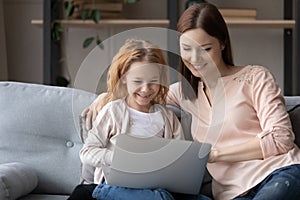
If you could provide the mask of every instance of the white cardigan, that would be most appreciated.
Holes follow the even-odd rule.
[[[120,99],[110,102],[102,108],[93,124],[93,128],[89,132],[83,147],[80,152],[80,158],[82,162],[90,165],[96,167],[94,175],[94,183],[98,184],[102,182],[103,178],[103,175],[101,167],[105,162],[105,156],[111,153],[112,148],[115,143],[115,139],[118,134],[126,134],[127,131],[130,125],[130,117],[128,108],[125,99]],[[179,121],[175,114],[167,108],[159,104],[155,104],[151,108],[153,112],[157,111],[161,111],[162,115],[164,119],[164,138],[184,139],[183,132]]]

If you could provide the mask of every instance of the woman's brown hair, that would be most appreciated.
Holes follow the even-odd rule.
[[[199,4],[194,4],[187,9],[181,16],[178,22],[177,27],[177,31],[182,34],[189,30],[194,29],[200,28],[204,30],[208,34],[213,37],[217,38],[221,44],[225,47],[222,53],[222,57],[226,65],[234,65],[232,55],[232,51],[231,46],[230,39],[227,26],[222,16],[217,7],[212,4],[208,3],[201,3]],[[186,80],[186,81],[181,80],[182,88],[188,88],[192,87],[193,92],[186,90],[182,90],[186,98],[192,99],[197,98],[198,94],[198,86],[200,78],[193,75],[189,69],[185,65],[181,58],[179,61],[179,71]]]

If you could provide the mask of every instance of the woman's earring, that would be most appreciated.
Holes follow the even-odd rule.
[[[223,43],[221,46],[221,47],[222,52],[225,48],[225,45]]]

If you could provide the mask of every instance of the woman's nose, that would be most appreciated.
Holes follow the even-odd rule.
[[[201,59],[201,52],[200,52],[196,50],[194,50],[193,52],[192,50],[191,57],[191,63],[196,63],[200,61]]]

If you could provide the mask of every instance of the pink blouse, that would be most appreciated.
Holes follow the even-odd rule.
[[[213,163],[208,163],[207,167],[213,178],[213,194],[215,199],[225,200],[234,198],[246,192],[260,182],[276,169],[293,164],[300,164],[300,152],[298,147],[294,143],[294,135],[281,91],[276,82],[272,74],[266,68],[259,66],[246,66],[234,75],[227,76],[219,78],[217,86],[214,92],[214,97],[211,104],[209,103],[203,89],[203,82],[199,82],[198,94],[198,98],[192,101],[188,100],[183,97],[181,85],[178,83],[171,85],[168,97],[168,103],[178,106],[192,114],[192,135],[195,140],[210,143],[215,147],[219,149],[226,146],[230,146],[247,142],[254,137],[260,138],[260,142],[264,158],[261,160],[255,160],[232,163],[219,162]]]

